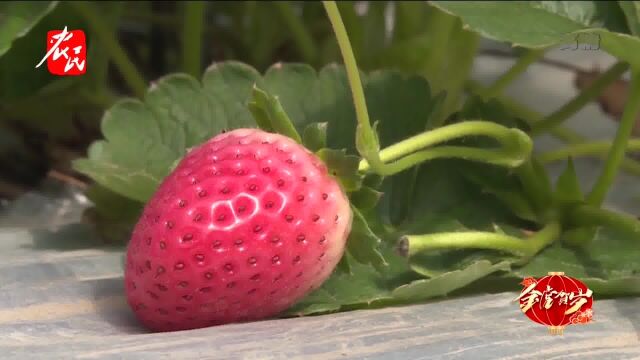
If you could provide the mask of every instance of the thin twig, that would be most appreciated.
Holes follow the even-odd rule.
[[[547,65],[574,72],[589,72],[589,70],[580,67],[575,65],[566,63],[564,62],[546,58],[542,57],[538,62],[539,63]],[[514,59],[519,57],[514,53],[496,49],[484,49],[479,52],[479,55],[485,55],[499,57]]]
[[[81,180],[76,178],[71,175],[66,174],[54,169],[52,169],[48,172],[47,177],[66,183],[84,190],[88,188],[89,184]]]

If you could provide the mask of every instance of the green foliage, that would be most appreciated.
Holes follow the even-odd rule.
[[[291,138],[297,142],[302,144],[302,140],[299,135],[288,116],[283,109],[278,97],[270,95],[256,87],[253,88],[252,100],[248,104],[250,110],[254,116],[258,126],[267,131],[280,133]]]
[[[509,270],[510,262],[504,261],[494,264],[486,260],[481,260],[471,264],[465,268],[448,272],[426,279],[416,280],[408,284],[400,286],[394,290],[392,294],[396,298],[408,301],[419,301],[433,297],[444,296],[479,279],[499,271]]]
[[[618,1],[618,3],[625,15],[629,29],[631,34],[638,36],[640,35],[640,4],[635,1]]]
[[[0,3],[0,14],[10,15],[0,23],[0,57],[11,48],[13,41],[26,35],[32,27],[34,27],[46,14],[55,8],[57,1],[30,2],[14,1],[8,1]]]
[[[303,138],[303,143],[306,148],[312,151],[317,151],[321,149],[326,147],[326,142],[327,134],[326,136],[327,125],[326,121],[321,123],[313,123],[309,125],[304,129]]]
[[[572,204],[578,203],[584,200],[584,196],[580,189],[580,184],[575,169],[574,164],[571,158],[569,158],[566,169],[557,180],[555,197],[557,201],[563,204]]]
[[[337,92],[331,91],[346,83],[343,67],[330,65],[316,73],[311,67],[296,64],[274,65],[262,77],[254,68],[235,62],[213,64],[204,74],[202,84],[186,74],[170,75],[156,81],[146,94],[144,101],[129,99],[122,100],[106,112],[101,126],[105,139],[90,146],[88,158],[75,161],[76,168],[104,186],[122,195],[146,202],[176,160],[184,156],[186,149],[200,143],[224,129],[258,126],[250,109],[259,107],[270,122],[275,115],[266,113],[268,97],[264,91],[254,92],[254,83],[277,99],[300,134],[311,124],[327,122],[327,146],[336,149],[347,149],[355,153],[353,142],[355,115],[349,94],[344,90]],[[372,77],[366,88],[368,100],[379,105],[372,109],[372,116],[379,119],[384,142],[389,144],[403,136],[398,131],[397,120],[401,119],[407,126],[402,130],[406,136],[418,133],[426,125],[420,125],[419,120],[428,119],[432,106],[428,84],[418,77],[408,78],[390,71],[387,75],[380,73]],[[251,107],[250,97],[261,92],[264,103]],[[399,95],[389,100],[383,94],[391,89]],[[412,106],[412,102],[421,102],[419,107]],[[131,152],[141,156],[130,157]],[[393,112],[402,116],[397,119]]]
[[[528,264],[521,268],[515,269],[512,275],[519,276],[541,276],[550,271],[561,271],[570,276],[583,280],[594,292],[603,296],[640,295],[640,264],[638,260],[638,239],[629,234],[610,228],[598,228],[593,240],[585,248],[574,249],[563,246],[560,242],[547,249],[537,256]]]
[[[73,161],[73,168],[94,182],[86,193],[95,206],[85,214],[103,237],[113,242],[125,242],[145,202],[188,150],[227,129],[257,127],[291,137],[318,155],[348,193],[354,218],[344,257],[331,278],[287,313],[286,317],[412,303],[461,292],[479,281],[498,278],[517,284],[517,278],[561,271],[586,281],[596,293],[609,296],[640,295],[640,268],[634,231],[637,221],[610,212],[600,224],[585,224],[575,219],[575,207],[584,205],[584,196],[571,158],[553,187],[546,170],[531,152],[531,122],[522,111],[516,116],[499,100],[471,95],[460,105],[480,36],[527,48],[546,48],[559,45],[599,46],[620,60],[630,63],[634,72],[640,68],[640,12],[636,2],[557,1],[504,2],[369,2],[366,15],[359,14],[354,1],[337,4],[359,67],[336,65],[341,54],[320,2],[221,2],[207,3],[205,15],[190,12],[178,3],[85,3],[79,7],[57,2],[27,3],[5,2],[0,9],[0,61],[1,159],[37,160],[17,133],[15,124],[28,124],[58,139],[75,132],[71,119],[84,112],[95,112],[87,121],[102,133],[87,150],[87,156]],[[34,66],[44,54],[44,33],[65,26],[89,29],[89,75],[61,80]],[[442,235],[448,245],[430,251],[404,252],[402,238],[420,236]],[[191,17],[205,18],[201,38],[185,41]],[[357,100],[346,72],[353,76],[359,71],[365,99]],[[464,235],[481,234],[484,244],[460,247],[456,241]],[[118,25],[145,23],[149,33],[133,36]],[[365,105],[373,127],[356,117],[354,102]],[[207,69],[198,69],[203,59],[239,59],[235,61],[215,61]],[[31,175],[29,166],[14,167],[20,178]],[[189,74],[204,72],[200,79],[177,71],[188,63]],[[394,173],[379,170],[409,163]],[[144,93],[145,77],[155,79]],[[178,42],[171,36],[174,31],[183,31]],[[391,15],[396,27],[386,27]],[[630,98],[627,102],[637,105],[640,99]],[[130,90],[140,98],[125,97]],[[101,19],[100,28],[91,19]]]
[[[98,183],[122,195],[143,202],[149,199],[161,181],[168,173],[173,162],[183,156],[187,149],[226,129],[256,126],[246,105],[254,82],[260,76],[253,68],[237,63],[210,66],[203,78],[202,84],[188,75],[171,75],[158,80],[147,92],[144,102],[132,99],[123,99],[106,112],[102,122],[102,131],[106,140],[94,143],[89,150],[88,159],[79,159],[74,164],[77,169],[91,177]]]
[[[338,150],[323,148],[316,152],[319,158],[323,160],[329,171],[329,173],[339,179],[344,190],[351,192],[359,190],[362,184],[362,176],[358,171],[358,167],[360,159],[359,157],[352,155],[347,155],[345,150]]]
[[[458,16],[473,30],[488,38],[511,43],[517,46],[532,48],[543,48],[561,44],[572,44],[597,48],[601,47],[619,59],[629,62],[633,67],[640,67],[640,38],[628,35],[628,29],[622,12],[619,7],[596,1],[584,1],[578,2],[564,1],[550,2],[546,1],[512,2],[506,3],[495,1],[478,2],[462,1],[431,1],[435,6],[451,14]]]
[[[93,185],[85,193],[94,206],[85,211],[84,217],[87,221],[95,226],[97,232],[104,241],[116,244],[122,244],[125,239],[128,239],[139,216],[141,215],[143,204],[139,202],[114,193],[105,188],[98,185]]]

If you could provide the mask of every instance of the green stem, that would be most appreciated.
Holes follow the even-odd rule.
[[[618,130],[601,175],[598,179],[591,193],[588,195],[587,200],[590,204],[597,205],[601,205],[610,187],[614,181],[624,157],[628,142],[634,127],[637,116],[640,109],[640,71],[633,70],[630,86],[630,94],[622,116]]]
[[[536,111],[506,96],[497,96],[496,99],[512,113],[526,122],[531,125],[543,120],[543,115]],[[587,139],[569,129],[559,126],[554,128],[549,129],[549,133],[555,137],[569,144],[577,144],[586,142]],[[625,158],[621,166],[623,170],[627,171],[628,173],[640,176],[640,162],[627,158]],[[469,91],[480,96],[484,90],[482,85],[475,81],[467,81],[466,87]]]
[[[484,91],[484,98],[489,99],[501,94],[507,86],[525,71],[533,63],[539,60],[545,53],[545,49],[541,49],[539,50],[528,50],[525,55],[521,56],[511,68],[494,82],[491,86]]]
[[[125,81],[137,97],[143,98],[147,87],[146,81],[118,42],[115,33],[95,10],[92,4],[84,1],[72,1],[67,3],[74,8],[77,13],[83,17],[97,39],[105,48],[116,66],[123,76]]]
[[[537,156],[538,160],[545,163],[568,159],[569,157],[574,158],[582,156],[596,155],[601,156],[606,156],[612,147],[612,143],[608,141],[598,141],[596,142],[592,142],[575,144],[559,149],[543,153]],[[640,151],[640,139],[633,139],[628,142],[626,151]]]
[[[470,157],[478,159],[483,158],[495,160],[495,156],[502,157],[507,155],[509,159],[519,159],[518,164],[527,159],[532,149],[532,143],[528,136],[518,129],[511,129],[492,122],[471,120],[438,128],[409,138],[383,149],[379,155],[382,162],[394,161],[406,157],[412,160],[402,159],[401,163],[405,165],[392,165],[397,172],[397,167],[404,168],[406,164],[423,159],[457,156]],[[451,140],[471,135],[476,136],[488,136],[497,140],[507,152],[501,152],[496,155],[494,151],[460,147],[446,147],[447,150],[429,151],[424,151],[420,154],[412,154],[418,151]],[[371,164],[364,158],[359,165],[359,171],[367,171]],[[479,155],[472,155],[471,151],[477,151]]]
[[[370,122],[363,89],[358,67],[355,58],[345,27],[342,21],[337,7],[334,1],[322,1],[335,33],[342,55],[345,65],[349,82],[352,92],[353,99],[357,117],[358,124],[367,132],[374,132]]]
[[[342,17],[341,18],[345,27],[348,31],[350,43],[357,61],[361,60],[364,54],[365,43],[364,39],[365,31],[363,24],[363,20],[357,13],[353,2],[340,1],[336,4]]]
[[[374,172],[381,175],[393,174],[397,169],[392,166],[386,167],[379,152],[379,144],[376,132],[371,126],[367,110],[365,97],[356,61],[343,23],[338,9],[334,1],[324,1],[323,3],[335,33],[344,60],[348,78],[352,92],[358,123],[356,130],[356,146],[365,163],[360,164],[363,168],[371,167]],[[462,124],[456,124],[425,133],[391,146],[387,149],[393,159],[408,155],[430,145],[467,135],[480,135],[487,134],[492,135],[514,154],[522,156],[522,162],[530,155],[532,144],[527,135],[517,129],[508,129],[496,124],[487,122],[466,122]],[[460,153],[460,148],[454,148],[458,153],[468,157],[468,152]],[[407,163],[412,163],[420,158],[415,157],[410,159]]]
[[[589,103],[599,96],[609,85],[618,79],[629,67],[627,63],[619,62],[611,67],[590,85],[570,101],[541,121],[534,123],[532,133],[533,136],[543,133],[547,130],[555,127],[576,113]]]
[[[390,176],[408,169],[427,160],[432,160],[440,158],[456,158],[487,163],[501,166],[512,167],[516,167],[523,163],[524,160],[519,153],[514,154],[510,149],[494,150],[467,147],[447,146],[442,146],[431,149],[422,150],[403,157],[396,161],[385,165],[385,176]],[[367,163],[360,163],[359,171],[367,171],[369,168]]]
[[[317,51],[314,40],[310,33],[305,26],[299,16],[296,15],[289,1],[275,1],[273,4],[275,5],[283,21],[288,27],[303,60],[307,63],[315,63],[317,60]]]
[[[399,242],[398,248],[401,255],[411,257],[421,253],[438,250],[451,249],[486,249],[504,251],[521,257],[528,258],[532,257],[559,237],[561,232],[561,225],[557,222],[551,222],[538,232],[527,239],[523,239],[499,233],[474,231],[468,232],[437,233],[418,235],[407,235],[402,237]]]
[[[361,156],[369,162],[377,173],[384,174],[384,164],[380,161],[378,152],[379,146],[377,135],[371,125],[368,112],[363,88],[358,67],[355,58],[346,30],[335,1],[322,1],[333,28],[339,45],[345,66],[353,98],[358,125],[356,129],[356,146]]]
[[[609,210],[587,205],[583,205],[572,209],[569,213],[568,220],[572,226],[580,227],[609,226],[626,232],[639,238],[640,238],[640,221],[634,217],[626,214],[617,213]]]
[[[184,5],[182,37],[182,65],[183,71],[197,78],[201,77],[202,66],[201,62],[202,56],[202,51],[204,28],[204,21],[206,6],[206,2],[202,1],[186,1]]]

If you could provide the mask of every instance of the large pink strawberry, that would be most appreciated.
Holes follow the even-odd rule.
[[[161,185],[146,207],[133,233],[127,252],[125,279],[128,302],[141,322],[152,330],[163,331],[199,328],[219,324],[262,319],[278,314],[319,286],[329,277],[343,254],[347,237],[351,227],[352,215],[347,197],[320,159],[288,137],[255,129],[239,129],[219,135],[190,151]]]

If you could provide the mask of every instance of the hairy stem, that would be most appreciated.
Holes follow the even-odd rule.
[[[431,149],[422,150],[403,157],[396,161],[385,165],[385,170],[384,175],[389,176],[401,172],[425,161],[443,158],[456,158],[487,163],[497,165],[511,167],[515,167],[523,163],[523,158],[518,155],[513,154],[510,150],[491,150],[467,147],[447,146],[442,146]],[[359,171],[368,171],[368,164],[361,162]]]
[[[204,31],[204,18],[206,6],[206,2],[202,1],[186,1],[184,5],[182,39],[182,67],[185,72],[195,77],[199,78],[201,75],[202,63],[201,65],[202,53],[202,47]]]
[[[637,116],[640,109],[640,71],[634,71],[632,73],[629,98],[624,110],[616,136],[606,161],[605,162],[603,171],[587,199],[589,203],[598,206],[602,204],[610,187],[614,181],[624,157],[628,142],[634,127]]]
[[[484,98],[489,99],[502,93],[507,86],[525,71],[532,64],[539,60],[545,53],[544,48],[539,50],[529,50],[517,60],[515,64],[505,73],[501,76],[489,87],[484,92]]]
[[[359,137],[364,140],[360,142],[363,146],[357,146],[359,153],[366,159],[378,170],[382,171],[383,165],[379,159],[378,150],[377,136],[371,125],[368,112],[363,88],[358,67],[355,58],[346,30],[335,1],[322,1],[335,33],[338,44],[339,45],[345,66],[353,98],[358,125],[356,139],[357,145]]]
[[[599,96],[609,85],[618,79],[628,69],[629,65],[623,62],[619,62],[611,67],[590,85],[570,101],[541,121],[534,123],[532,133],[533,136],[543,133],[547,130],[555,127],[576,113],[589,103]]]
[[[494,164],[501,159],[514,166],[519,165],[529,157],[532,149],[532,143],[528,136],[518,129],[511,129],[495,123],[484,121],[470,121],[444,126],[409,138],[388,147],[380,151],[380,158],[382,162],[386,162],[400,160],[395,164],[389,165],[391,173],[398,172],[398,168],[406,168],[408,164],[416,164],[427,159],[443,157],[460,157],[478,160],[484,159]],[[427,151],[428,147],[466,136],[488,136],[493,138],[503,145],[503,151],[451,146],[438,148]],[[359,171],[367,171],[371,164],[364,158],[359,165]],[[420,150],[424,150],[419,154],[415,153]],[[398,160],[404,157],[407,159]]]
[[[109,27],[100,14],[97,13],[93,5],[85,1],[73,1],[67,3],[82,17],[86,20],[87,26],[89,26],[96,38],[105,48],[127,84],[138,98],[143,98],[147,87],[147,84],[142,75],[128,56],[126,52],[119,43],[113,30]]]
[[[527,239],[522,239],[508,235],[490,232],[482,232],[478,231],[468,232],[435,233],[431,234],[415,235],[408,235],[404,236],[399,240],[398,249],[401,254],[408,257],[421,253],[438,250],[451,249],[487,249],[507,252],[521,257],[528,258],[532,257],[559,237],[562,228],[558,222],[551,222],[542,229]]]
[[[623,231],[640,238],[640,221],[634,217],[626,214],[617,213],[612,211],[594,206],[587,205],[583,205],[575,208],[569,212],[568,219],[572,226],[580,227],[609,226]]]

